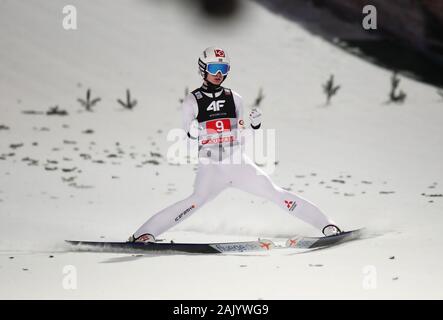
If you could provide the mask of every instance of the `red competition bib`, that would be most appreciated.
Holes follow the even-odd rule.
[[[206,123],[206,130],[208,134],[220,133],[228,131],[231,131],[231,128],[230,119],[216,119],[218,120],[214,120],[208,121]]]

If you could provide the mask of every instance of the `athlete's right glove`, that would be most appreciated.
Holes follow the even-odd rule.
[[[250,121],[252,129],[259,129],[261,124],[261,118],[262,114],[260,110],[257,108],[253,108],[250,113],[249,116]]]
[[[189,138],[193,139],[197,139],[199,135],[199,125],[198,121],[194,119],[191,123],[190,126],[188,134],[187,134]]]

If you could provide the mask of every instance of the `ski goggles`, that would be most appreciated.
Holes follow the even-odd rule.
[[[208,65],[207,63],[206,71],[212,75],[216,75],[219,71],[223,76],[227,75],[230,69],[230,67],[228,64],[224,63],[209,63]]]

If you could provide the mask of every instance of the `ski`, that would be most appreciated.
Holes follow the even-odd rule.
[[[134,253],[184,253],[207,254],[234,253],[266,251],[274,249],[294,248],[299,249],[312,249],[331,246],[360,238],[364,229],[358,229],[356,230],[346,231],[336,235],[324,237],[316,237],[296,236],[287,240],[285,246],[281,245],[276,245],[273,241],[269,240],[260,239],[256,241],[236,242],[204,243],[163,243],[159,242],[153,243],[108,242],[84,241],[79,241],[65,240],[73,249],[73,251],[90,252]]]
[[[154,253],[166,253],[170,252],[177,253],[215,254],[226,253],[236,253],[256,251],[268,251],[275,247],[275,244],[269,240],[262,240],[242,242],[210,243],[148,243],[110,242],[78,241],[66,240],[67,243],[76,251],[127,253],[145,253],[149,252]]]
[[[341,232],[340,234],[336,235],[320,237],[316,237],[296,236],[291,238],[286,241],[286,247],[288,248],[307,249],[311,249],[323,247],[326,247],[361,238],[364,228],[354,230]]]

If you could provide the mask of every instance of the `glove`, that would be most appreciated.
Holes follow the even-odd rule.
[[[253,129],[257,129],[260,127],[261,123],[261,119],[262,115],[261,111],[257,108],[253,108],[250,113],[249,116],[250,122]]]
[[[200,128],[199,124],[197,120],[193,120],[190,125],[190,128],[188,133],[187,134],[189,138],[193,139],[197,139],[199,135],[199,132]]]

